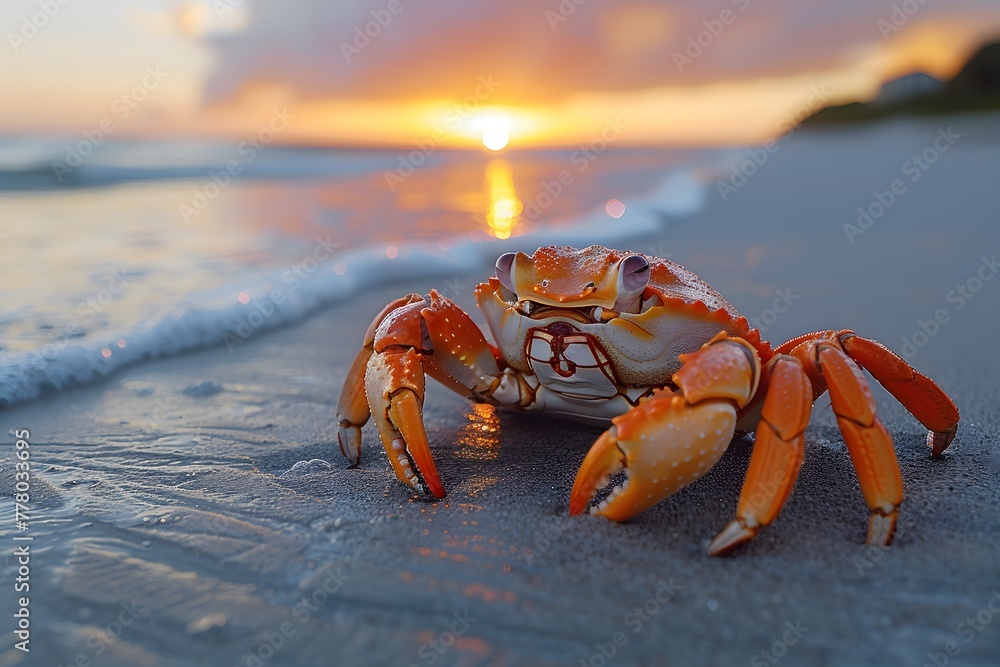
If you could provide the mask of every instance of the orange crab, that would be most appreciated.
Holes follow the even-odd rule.
[[[736,310],[706,283],[676,263],[651,256],[592,247],[540,247],[534,254],[506,253],[496,261],[496,275],[476,287],[476,299],[497,344],[492,347],[468,314],[433,289],[427,297],[412,294],[390,303],[374,319],[345,382],[338,404],[340,449],[354,463],[360,461],[361,428],[372,414],[396,477],[418,491],[440,498],[446,496],[428,445],[422,420],[425,374],[474,401],[525,411],[545,411],[572,418],[611,424],[586,455],[571,491],[569,512],[575,515],[587,510],[617,521],[626,520],[701,477],[721,456],[737,431],[755,432],[755,443],[734,519],[711,543],[708,553],[719,556],[750,539],[774,520],[791,492],[804,455],[804,435],[814,401],[827,390],[871,513],[867,544],[890,545],[904,488],[890,436],[876,415],[876,405],[860,368],[865,368],[929,430],[928,443],[935,458],[945,450],[956,433],[959,413],[951,399],[932,381],[882,345],[848,330],[816,332],[800,336],[772,349]],[[596,505],[594,496],[622,469],[628,478]]]

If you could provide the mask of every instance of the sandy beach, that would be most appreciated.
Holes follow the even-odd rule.
[[[695,214],[662,216],[657,229],[624,241],[632,250],[669,257],[709,282],[777,344],[797,334],[827,328],[851,328],[902,353],[950,394],[963,414],[957,438],[945,457],[931,461],[920,424],[878,387],[879,411],[895,441],[907,492],[895,545],[889,550],[863,547],[868,511],[826,397],[815,405],[800,479],[779,520],[730,558],[708,558],[706,544],[731,519],[752,448],[750,438],[737,438],[714,470],[695,484],[625,524],[567,514],[568,495],[577,469],[600,428],[473,407],[432,383],[424,407],[427,431],[448,498],[428,503],[395,481],[372,425],[365,427],[361,466],[350,469],[337,449],[335,407],[341,385],[370,319],[389,299],[440,287],[476,318],[472,287],[492,273],[492,256],[511,248],[533,251],[523,239],[478,244],[482,271],[426,273],[388,285],[361,289],[299,323],[173,358],[133,364],[100,383],[2,410],[6,439],[27,428],[31,455],[31,653],[0,646],[0,665],[477,665],[924,665],[996,665],[1000,657],[1000,472],[1000,361],[993,333],[1000,330],[998,187],[1000,125],[996,116],[956,116],[792,134],[770,152],[734,151],[732,171],[705,175],[706,202]],[[11,630],[16,572],[13,508],[6,505],[0,514],[4,564],[0,613]],[[0,491],[14,494],[14,449],[3,447]],[[934,149],[925,168],[910,162]]]

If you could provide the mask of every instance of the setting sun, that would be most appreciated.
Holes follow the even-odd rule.
[[[484,124],[482,135],[482,141],[484,146],[490,150],[497,151],[501,150],[507,146],[509,138],[507,124],[505,120],[498,118],[489,118]]]

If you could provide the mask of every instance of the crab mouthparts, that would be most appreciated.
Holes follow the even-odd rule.
[[[592,323],[605,323],[619,315],[615,311],[597,306],[548,305],[529,300],[517,301],[517,307],[523,315],[537,320],[558,317],[565,317],[585,324]]]

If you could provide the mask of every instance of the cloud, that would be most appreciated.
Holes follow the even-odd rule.
[[[480,76],[491,74],[505,83],[496,103],[549,103],[585,91],[621,91],[790,74],[844,65],[859,49],[884,41],[875,23],[891,12],[891,3],[854,0],[806,6],[798,0],[717,0],[706,2],[619,0],[613,3],[590,0],[530,0],[439,2],[428,0],[366,0],[348,1],[304,0],[293,4],[251,0],[212,0],[217,13],[229,3],[246,11],[246,24],[240,32],[207,36],[219,64],[207,83],[206,99],[211,102],[227,99],[252,82],[288,87],[300,98],[381,99],[453,99],[465,96]],[[692,40],[708,41],[705,32],[719,31],[692,65],[678,72],[674,53],[685,53]],[[936,9],[926,5],[918,19],[931,18]],[[954,2],[947,11],[959,12],[969,2]],[[733,18],[728,25],[719,21],[724,10]]]
[[[976,44],[1000,29],[1000,16],[977,0],[918,5],[899,30],[886,34],[878,22],[889,20],[900,0],[845,0],[807,5],[800,0],[659,0],[505,0],[337,0],[304,0],[283,4],[265,0],[177,0],[185,5],[205,3],[216,15],[187,9],[187,26],[205,26],[196,42],[209,46],[215,66],[204,83],[202,123],[223,130],[265,116],[274,105],[288,105],[298,113],[294,141],[408,143],[440,127],[448,109],[471,97],[484,79],[498,83],[480,112],[502,109],[521,143],[565,145],[587,139],[606,117],[628,116],[631,142],[722,143],[766,139],[817,85],[829,90],[831,104],[874,96],[881,82],[920,67],[938,76],[950,76]],[[472,117],[449,134],[449,140],[478,143],[477,127]],[[225,7],[244,12],[234,22]]]

